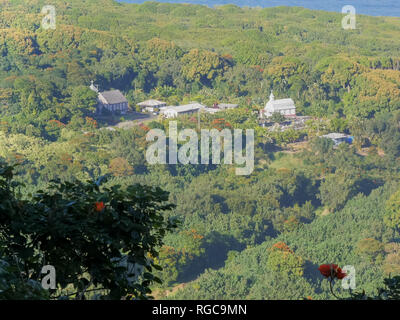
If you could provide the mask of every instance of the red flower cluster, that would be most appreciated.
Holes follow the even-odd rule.
[[[342,272],[342,269],[337,266],[339,265],[333,264],[322,264],[324,265],[320,265],[318,269],[320,272],[324,277],[333,279],[336,278],[340,280],[346,277],[346,273]]]
[[[222,118],[217,118],[219,119],[214,119],[212,123],[213,127],[214,128],[220,131],[225,128],[230,127],[231,129],[232,125],[224,119]]]
[[[264,70],[260,65],[256,65],[252,67],[261,73],[265,72],[264,71]]]
[[[269,250],[273,251],[278,250],[286,252],[294,253],[286,243],[282,242],[278,242],[274,244]]]
[[[60,121],[58,120],[51,120],[47,121],[51,124],[54,124],[59,127],[65,127],[66,125]]]
[[[142,127],[140,128],[147,132],[148,130],[149,132],[150,128],[142,123],[139,123],[139,127]]]
[[[102,202],[96,202],[95,205],[95,210],[98,212],[102,211],[105,207],[104,203]]]
[[[96,120],[90,117],[86,117],[86,123],[90,126],[94,128],[97,128],[98,126],[98,124]]]

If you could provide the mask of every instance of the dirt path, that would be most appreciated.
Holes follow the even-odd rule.
[[[117,123],[114,127],[118,128],[127,129],[132,128],[132,127],[141,123],[144,123],[153,121],[157,119],[157,116],[151,115],[150,115],[146,118],[142,118],[131,120],[129,120]]]
[[[153,292],[152,294],[155,299],[155,300],[159,300],[165,297],[168,297],[174,294],[178,291],[184,288],[188,283],[182,283],[170,288],[172,289],[162,290],[160,289]]]

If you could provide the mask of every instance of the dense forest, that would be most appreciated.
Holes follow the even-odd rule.
[[[327,284],[319,275],[318,266],[324,263],[355,266],[357,286],[373,296],[388,276],[400,275],[400,175],[400,22],[398,18],[358,16],[356,30],[341,29],[342,14],[310,10],[298,7],[242,8],[232,5],[210,8],[205,6],[148,2],[139,5],[118,3],[110,0],[53,0],[57,14],[56,29],[43,29],[41,8],[48,3],[37,0],[0,0],[0,159],[3,177],[0,187],[16,209],[20,200],[28,209],[22,214],[36,213],[40,217],[43,209],[68,205],[68,199],[78,201],[80,213],[101,200],[112,220],[119,208],[113,197],[121,200],[123,206],[138,200],[141,187],[146,204],[163,210],[162,217],[179,224],[162,224],[158,219],[145,221],[145,226],[157,225],[159,236],[149,249],[154,258],[154,277],[138,289],[114,280],[109,297],[118,297],[130,292],[141,298],[151,288],[156,298],[181,299],[302,299],[308,296],[314,299],[331,299]],[[99,118],[95,113],[97,95],[89,87],[91,79],[103,90],[120,89],[128,99],[133,112],[140,101],[153,97],[173,105],[195,101],[208,105],[218,102],[238,103],[240,108],[212,114],[201,114],[201,128],[255,129],[255,171],[250,176],[237,176],[231,165],[151,165],[146,162],[147,132],[154,128],[168,130],[170,120],[160,118],[125,129],[106,130],[111,124],[125,120],[126,116],[110,114]],[[290,97],[295,101],[298,115],[311,116],[302,130],[272,131],[258,125],[257,113],[267,102],[271,89],[280,98]],[[101,271],[90,269],[65,270],[64,285],[71,284],[73,275],[91,274],[90,284],[104,284],[97,274]],[[330,132],[341,132],[353,135],[354,143],[334,147],[332,141],[317,137]],[[198,117],[181,116],[177,127],[198,129]],[[0,234],[16,231],[2,227],[23,213],[16,213],[0,220]],[[40,225],[33,221],[31,230],[23,223],[26,233],[40,236]],[[8,241],[0,239],[0,255],[11,255]],[[107,176],[100,189],[87,181],[95,181],[101,176]],[[28,266],[43,260],[31,251]],[[135,250],[124,237],[124,245],[112,250]],[[13,180],[8,173],[6,163],[13,166]],[[1,198],[0,213],[8,211]],[[100,229],[92,227],[93,242]],[[68,256],[56,262],[62,267]],[[338,295],[350,296],[338,287]],[[87,199],[77,196],[87,191]],[[48,257],[55,257],[58,252],[50,252]],[[114,231],[106,229],[113,240]],[[156,195],[151,187],[160,187]],[[154,205],[168,201],[171,205]]]

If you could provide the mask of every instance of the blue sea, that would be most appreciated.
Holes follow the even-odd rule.
[[[393,16],[400,17],[400,0],[296,0],[219,0],[214,1],[208,0],[157,0],[158,2],[179,3],[189,3],[206,5],[211,7],[215,5],[230,4],[234,4],[238,6],[249,6],[254,7],[258,6],[263,7],[286,6],[298,6],[317,10],[321,10],[341,12],[344,5],[353,5],[356,9],[356,13],[377,16]],[[140,3],[146,2],[144,0],[119,0],[119,2]]]

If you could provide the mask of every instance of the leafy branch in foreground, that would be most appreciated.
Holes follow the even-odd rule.
[[[0,254],[1,262],[0,273],[8,272],[18,284],[13,284],[7,280],[0,282],[0,299],[47,298],[46,293],[43,293],[38,282],[43,265],[55,266],[57,289],[49,291],[49,298],[66,298],[71,295],[76,299],[89,299],[88,292],[100,290],[96,297],[100,299],[118,299],[130,297],[138,299],[148,299],[151,292],[149,287],[156,282],[162,281],[152,274],[161,268],[154,263],[165,234],[177,227],[177,222],[172,219],[166,220],[161,213],[172,209],[174,205],[168,203],[168,193],[160,189],[137,184],[127,187],[125,191],[118,185],[106,187],[102,184],[108,179],[102,178],[94,182],[70,182],[52,181],[46,190],[40,190],[28,200],[22,200],[16,194],[15,189],[17,185],[13,182],[12,167],[2,166],[0,170]],[[17,295],[19,289],[33,281],[39,289],[39,295],[32,297],[33,291],[29,287],[24,294]]]

